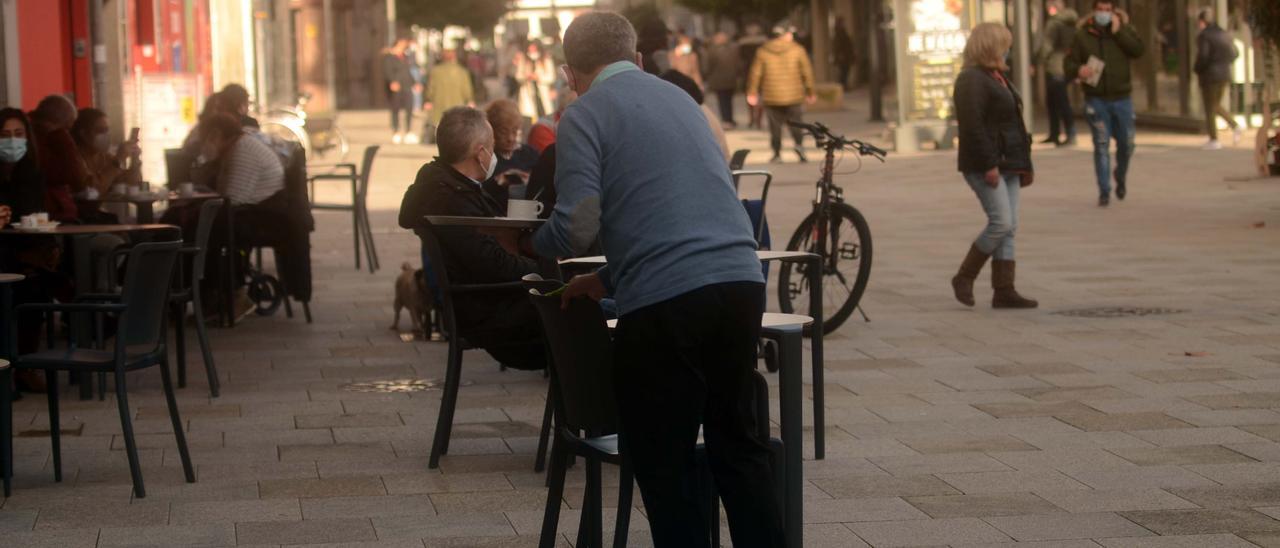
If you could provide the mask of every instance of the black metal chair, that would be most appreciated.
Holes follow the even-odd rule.
[[[447,454],[460,383],[462,360],[464,351],[480,349],[478,345],[459,334],[454,298],[460,294],[491,293],[508,293],[522,295],[526,291],[521,281],[481,284],[455,284],[450,281],[443,250],[430,222],[424,219],[420,235],[423,250],[435,275],[440,297],[440,306],[438,310],[448,342],[448,356],[444,387],[428,465],[430,469],[438,469],[440,456]],[[526,344],[539,341],[521,340],[517,341],[498,341],[495,343]]]
[[[366,263],[370,273],[375,272],[380,266],[374,242],[366,203],[371,170],[377,153],[380,147],[376,145],[366,147],[361,165],[358,170],[356,164],[348,163],[325,166],[311,165],[309,169],[320,167],[331,169],[329,172],[312,175],[308,179],[309,195],[312,210],[351,211],[352,215],[355,264],[357,271],[361,266],[361,241],[365,246]],[[338,180],[351,182],[351,204],[327,203],[318,203],[314,201],[315,193],[315,183],[319,180]]]
[[[11,364],[14,369],[43,370],[46,374],[52,450],[55,481],[62,480],[57,372],[109,372],[115,374],[115,390],[135,497],[144,498],[145,492],[128,401],[126,372],[159,365],[163,389],[187,482],[193,483],[195,479],[168,366],[167,323],[173,275],[181,242],[138,243],[129,253],[129,266],[120,295],[86,295],[83,301],[66,304],[28,304],[17,307],[18,314],[29,311],[50,315],[46,322],[51,331],[55,323],[51,315],[56,312],[67,314],[88,313],[100,322],[102,315],[117,316],[117,330],[113,350],[82,349],[72,334],[67,348],[50,349],[17,357]],[[5,461],[11,463],[12,455],[6,454]],[[7,400],[0,403],[7,409],[10,404]],[[16,324],[10,334],[16,337]]]
[[[728,164],[731,171],[741,170],[745,166],[745,161],[750,152],[750,149],[740,149],[733,152]]]
[[[561,297],[541,295],[531,289],[531,298],[540,315],[551,356],[551,377],[555,392],[556,424],[550,464],[550,482],[540,540],[541,548],[550,548],[556,545],[560,509],[569,457],[575,455],[586,460],[586,486],[577,546],[603,547],[601,463],[606,462],[621,466],[618,503],[613,546],[625,548],[632,504],[633,476],[630,464],[619,449],[617,408],[613,388],[613,345],[603,313],[596,303],[582,299],[571,302],[567,310],[561,310]]]

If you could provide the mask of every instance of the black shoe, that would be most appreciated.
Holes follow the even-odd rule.
[[[1099,207],[1107,207],[1110,203],[1110,199],[1108,195],[1104,195],[1099,197],[1098,204]]]
[[[1126,186],[1122,183],[1117,185],[1115,192],[1117,199],[1123,201],[1125,198],[1127,193]]]
[[[794,147],[794,151],[795,151],[799,158],[799,163],[807,163],[808,161],[801,147],[797,146],[798,147]]]
[[[1070,135],[1063,141],[1061,141],[1056,144],[1057,147],[1071,147],[1076,145],[1077,141],[1075,135]]]
[[[783,161],[780,155],[780,153],[775,152],[775,153],[770,160],[770,163],[777,164],[779,164]]]
[[[1042,144],[1061,144],[1056,136],[1051,136],[1039,142]]]

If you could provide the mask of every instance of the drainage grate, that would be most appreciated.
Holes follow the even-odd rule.
[[[1169,308],[1153,307],[1133,307],[1119,306],[1117,307],[1099,307],[1059,311],[1052,314],[1072,317],[1091,318],[1108,318],[1139,317],[1157,315],[1179,314],[1187,312],[1186,310]]]
[[[347,391],[371,393],[407,393],[441,389],[445,383],[444,379],[397,379],[391,380],[354,383],[344,385],[340,388]],[[462,380],[460,386],[471,386],[472,381]]]

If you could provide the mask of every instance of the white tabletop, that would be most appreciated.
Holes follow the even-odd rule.
[[[7,360],[1,359],[0,360],[0,370],[4,370],[8,368],[10,364]]]
[[[545,223],[545,219],[518,219],[503,217],[481,217],[459,216],[425,216],[432,225],[441,226],[457,226],[503,228],[536,228]]]
[[[761,250],[756,252],[759,260],[764,261],[805,259],[813,257],[817,255],[811,253],[798,251],[781,251]],[[588,256],[561,260],[558,264],[591,265],[604,265],[608,263],[604,256]]]
[[[5,273],[0,273],[0,283],[13,283],[21,281],[25,279],[25,276],[19,274]]]
[[[762,328],[782,328],[793,327],[798,329],[813,322],[811,317],[802,315],[765,312],[762,316]],[[618,319],[611,319],[606,321],[609,329],[615,329],[618,323]]]

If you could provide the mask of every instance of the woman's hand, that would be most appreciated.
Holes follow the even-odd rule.
[[[4,205],[0,205],[0,228],[7,227],[10,223],[12,219],[12,211],[9,207]]]
[[[1035,179],[1035,175],[1034,171],[1027,171],[1020,174],[1020,187],[1026,187],[1032,185]]]
[[[1000,180],[1000,175],[998,169],[993,167],[984,174],[984,179],[988,186],[992,188],[998,187]]]

